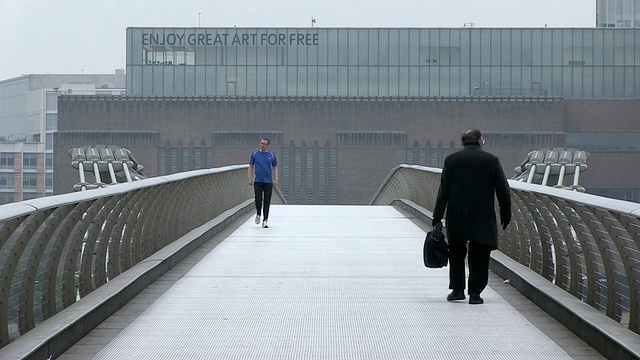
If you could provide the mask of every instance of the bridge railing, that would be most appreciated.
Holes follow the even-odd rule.
[[[583,193],[509,180],[512,195],[513,219],[506,231],[499,231],[499,251],[558,287],[636,333],[640,335],[640,204],[601,197]],[[418,166],[402,165],[393,169],[375,195],[371,203],[388,205],[400,199],[404,199],[424,209],[428,217],[433,212],[441,175],[441,169]]]
[[[100,287],[164,247],[230,209],[244,204],[248,212],[252,206],[253,190],[246,182],[247,164],[214,169],[198,170],[114,185],[104,188],[37,199],[0,206],[0,348],[93,292]],[[281,193],[274,191],[273,203],[286,203]]]

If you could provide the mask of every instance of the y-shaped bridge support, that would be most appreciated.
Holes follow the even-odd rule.
[[[128,149],[112,145],[107,146],[103,145],[96,145],[95,147],[89,146],[85,146],[74,148],[69,150],[69,155],[72,159],[72,166],[78,170],[80,182],[74,185],[74,191],[81,191],[103,187],[114,184],[134,181],[146,178],[143,173],[144,167],[137,162]],[[85,175],[85,172],[92,174],[95,180],[93,183],[88,182]]]

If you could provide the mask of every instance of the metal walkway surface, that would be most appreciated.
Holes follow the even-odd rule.
[[[262,228],[255,224],[252,216],[245,216],[217,240],[186,260],[173,273],[169,272],[58,359],[401,359],[603,359],[598,353],[542,312],[494,275],[483,295],[485,305],[470,305],[467,301],[448,302],[448,269],[426,269],[421,262],[425,230],[418,221],[392,206],[315,206],[273,205],[271,211],[270,228]]]

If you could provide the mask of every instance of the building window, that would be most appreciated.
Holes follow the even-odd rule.
[[[22,197],[23,197],[23,201],[28,200],[34,199],[38,198],[38,196],[36,192],[23,192]]]
[[[213,148],[207,147],[205,150],[205,168],[213,168]]]
[[[14,173],[0,173],[0,189],[14,189]]]
[[[1,154],[0,155],[0,169],[14,169],[15,166],[14,161],[14,157],[15,157],[14,153],[3,153]]]
[[[338,171],[337,170],[338,166],[337,165],[338,158],[337,153],[337,149],[333,148],[329,150],[329,188],[330,204],[337,205],[337,192],[338,194],[337,183],[338,183],[337,176]]]
[[[47,133],[45,136],[45,144],[46,150],[53,150],[53,133]]]
[[[46,130],[57,130],[57,114],[46,114]]]
[[[190,158],[189,157],[190,149],[188,148],[183,148],[181,149],[182,155],[181,163],[182,167],[182,171],[188,171],[190,170],[190,166],[189,162]]]
[[[194,161],[193,168],[196,169],[201,169],[202,167],[202,163],[201,165],[202,159],[202,149],[200,148],[195,148],[193,149],[194,153],[193,160]]]
[[[51,153],[46,153],[45,156],[45,169],[48,170],[52,170],[53,168],[53,154]]]
[[[50,190],[53,189],[53,173],[45,173],[45,188],[46,190]]]
[[[39,154],[33,153],[24,153],[23,156],[23,170],[36,170],[37,168],[37,155]]]
[[[294,165],[294,169],[293,180],[294,184],[293,189],[293,199],[295,204],[301,204],[302,191],[301,187],[302,179],[302,149],[298,148],[294,148],[294,160],[293,158]]]
[[[164,66],[185,65],[195,65],[195,51],[192,47],[178,46],[173,46],[169,49],[163,45],[145,45],[143,52],[143,63],[146,65],[160,65]],[[151,35],[152,39],[155,35]]]
[[[286,147],[282,149],[281,158],[279,161],[279,168],[280,178],[279,186],[285,197],[289,198],[290,191],[289,184],[289,179],[290,179],[289,175],[291,171],[290,166],[290,147]]]
[[[436,148],[430,148],[430,159],[429,166],[434,167],[438,167],[439,165],[438,149]]]
[[[318,151],[317,161],[318,167],[318,177],[317,181],[318,185],[318,199],[317,204],[326,204],[326,191],[325,187],[326,175],[326,167],[325,148],[319,148]]]
[[[13,192],[0,192],[0,204],[6,204],[14,202],[14,196]]]
[[[166,152],[164,148],[160,148],[159,150],[158,157],[158,175],[165,175],[166,173]]]
[[[23,189],[28,190],[26,189],[33,190],[37,189],[37,174],[35,173],[24,173],[23,176]]]
[[[176,148],[170,148],[169,151],[169,174],[173,174],[178,172],[178,149]]]

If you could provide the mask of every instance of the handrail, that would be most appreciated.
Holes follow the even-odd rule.
[[[103,188],[36,199],[0,206],[0,348],[79,300],[182,236],[228,210],[252,198],[253,191],[246,181],[247,164],[212,169],[198,170],[118,184]],[[286,203],[281,191],[275,190],[272,203]]]
[[[499,251],[505,254],[590,306],[636,333],[640,335],[640,204],[613,199],[567,190],[509,180],[512,195],[513,213],[511,225],[499,235]],[[410,165],[400,165],[392,170],[372,199],[371,204],[389,204],[398,199],[407,199],[429,211],[433,211],[441,175],[441,169]]]

